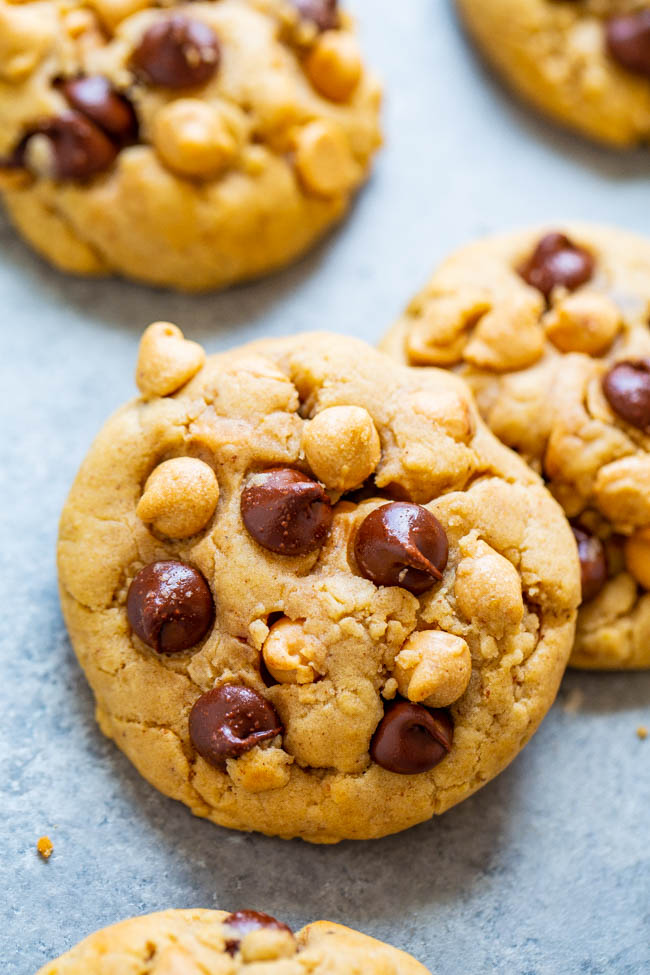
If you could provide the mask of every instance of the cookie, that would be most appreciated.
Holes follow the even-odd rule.
[[[41,254],[62,269],[82,274],[118,273],[148,283],[192,291],[222,287],[278,269],[304,252],[344,215],[356,190],[368,175],[372,156],[379,144],[380,87],[363,66],[351,22],[334,0],[234,0],[160,4],[145,0],[53,0],[16,4],[0,0],[0,188],[14,224]]]
[[[580,586],[575,544],[562,511],[524,461],[498,443],[479,419],[465,384],[451,373],[403,368],[363,343],[343,336],[318,334],[265,342],[207,358],[172,325],[157,322],[144,333],[136,372],[141,394],[106,424],[79,472],[63,511],[58,551],[62,604],[72,642],[96,696],[98,722],[152,784],[220,825],[324,843],[376,837],[402,830],[456,804],[497,774],[530,738],[554,698],[572,643]]]
[[[36,975],[126,975],[236,975],[249,972],[263,972],[267,975],[356,975],[428,975],[428,970],[409,955],[365,935],[340,925],[324,922],[311,923],[294,935],[285,924],[266,914],[245,910],[231,914],[221,911],[197,910],[172,910],[130,919],[93,934],[60,958],[44,966]]]
[[[592,138],[621,147],[647,142],[650,137],[650,12],[646,4],[628,0],[521,0],[457,0],[463,20],[484,55],[516,92],[531,102],[544,113]]]
[[[620,230],[584,224],[522,231],[479,241],[463,249],[444,262],[386,339],[384,349],[410,364],[446,366],[460,373],[472,386],[482,415],[494,433],[538,470],[572,521],[581,557],[584,604],[580,612],[572,664],[578,667],[606,669],[650,668],[650,318],[650,241]]]

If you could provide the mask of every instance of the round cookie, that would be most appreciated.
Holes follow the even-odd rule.
[[[623,147],[647,142],[650,137],[650,11],[647,4],[631,0],[457,0],[463,20],[484,55],[514,89],[546,114],[597,140]]]
[[[448,372],[403,368],[357,340],[324,333],[264,342],[207,358],[172,325],[157,322],[144,333],[137,372],[141,395],[109,420],[82,466],[63,511],[58,551],[62,604],[72,643],[96,695],[98,721],[152,785],[221,825],[320,842],[380,837],[427,819],[467,797],[504,768],[532,735],[554,698],[572,643],[580,587],[575,545],[562,511],[523,461],[497,441],[478,418],[466,384]],[[196,493],[165,466],[182,457],[203,474]],[[166,536],[169,523],[196,529],[192,537]]]
[[[233,914],[221,911],[196,909],[192,910],[172,910],[129,919],[93,934],[64,955],[40,969],[37,975],[183,975],[237,975],[248,972],[269,975],[362,975],[428,975],[428,969],[404,952],[343,926],[326,922],[318,922],[308,925],[294,935],[286,925],[268,915],[254,911],[238,911]]]
[[[473,388],[481,413],[494,433],[540,471],[574,525],[582,563],[584,597],[571,664],[584,668],[627,669],[650,667],[650,350],[650,241],[617,229],[575,224],[564,227],[527,230],[481,240],[459,251],[442,264],[383,343],[386,351],[411,364],[445,366],[459,372]]]
[[[372,157],[379,144],[380,87],[363,67],[351,22],[332,0],[229,0],[160,4],[145,0],[46,0],[17,4],[0,0],[0,189],[15,225],[38,251],[61,269],[83,274],[117,273],[146,282],[192,291],[222,287],[272,271],[299,256],[344,215],[356,190],[367,177]]]

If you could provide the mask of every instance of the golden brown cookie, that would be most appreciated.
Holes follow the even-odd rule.
[[[233,914],[221,911],[197,910],[172,910],[130,919],[93,934],[60,958],[44,966],[36,975],[192,975],[257,975],[363,975],[428,975],[428,969],[403,952],[360,933],[339,925],[323,922],[312,923],[294,935],[286,925],[271,916],[254,911],[239,911]]]
[[[368,175],[372,155],[380,143],[378,123],[380,88],[363,66],[351,23],[334,0],[237,0],[155,3],[149,0],[43,0],[17,4],[0,0],[0,189],[15,224],[37,250],[60,268],[82,274],[118,273],[153,284],[193,291],[220,287],[269,272],[299,256],[344,215],[356,190]]]
[[[515,90],[548,115],[595,139],[619,146],[630,146],[647,142],[650,137],[650,8],[641,0],[456,0],[464,21],[483,54]]]
[[[582,561],[584,604],[580,613],[572,665],[586,668],[617,669],[650,667],[650,301],[650,241],[623,231],[586,224],[521,231],[480,241],[460,250],[443,263],[384,341],[385,350],[410,364],[447,366],[462,375],[473,389],[482,415],[495,434],[539,471],[573,523]]]
[[[531,737],[554,698],[572,643],[580,585],[574,540],[560,508],[521,459],[497,442],[480,420],[465,384],[451,373],[403,368],[359,341],[325,333],[264,342],[207,358],[173,326],[157,322],[143,336],[137,374],[142,395],[110,419],[83,464],[62,513],[58,554],[62,604],[73,644],[95,693],[99,723],[153,785],[221,825],[319,842],[380,837],[424,820],[464,799],[500,771]]]

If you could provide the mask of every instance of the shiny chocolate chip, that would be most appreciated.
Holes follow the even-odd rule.
[[[606,374],[603,380],[603,391],[613,411],[624,421],[650,434],[650,358],[640,360],[622,361],[613,366]]]
[[[226,941],[226,951],[233,957],[236,953],[240,944],[240,939],[253,931],[264,929],[278,930],[292,935],[292,931],[287,925],[264,913],[250,910],[242,910],[229,915],[224,919],[223,924],[234,930],[239,937]]]
[[[102,76],[94,75],[64,81],[61,85],[61,90],[72,107],[84,115],[98,126],[122,147],[137,138],[137,120],[133,107],[126,97],[115,91],[108,80]]]
[[[111,139],[92,121],[79,112],[70,110],[56,117],[44,120],[29,130],[21,141],[13,157],[15,164],[39,171],[43,175],[62,180],[80,180],[92,177],[110,168],[117,155],[117,148]],[[38,136],[44,138],[50,148],[46,158],[41,160],[33,155],[31,141]]]
[[[444,529],[438,520],[425,507],[407,502],[392,502],[376,509],[369,514],[360,525],[355,540],[355,556],[361,573],[377,585],[386,586],[401,586],[416,595],[423,593],[440,580],[448,558],[448,540]]]
[[[407,775],[423,773],[430,770],[446,757],[452,747],[454,728],[449,712],[439,709],[434,710],[403,700],[398,700],[389,706],[373,737],[370,748],[371,758],[384,769],[399,774]]]
[[[271,739],[282,732],[282,726],[278,716],[271,704],[256,691],[243,685],[225,684],[206,693],[197,700],[190,713],[189,724],[190,738],[195,749],[205,760],[218,769],[225,769],[227,758],[237,758],[262,742]]]
[[[131,65],[135,72],[150,84],[176,89],[182,89],[204,84],[212,78],[218,69],[220,60],[220,48],[217,36],[210,26],[201,21],[178,14],[156,22],[146,31],[132,54]]]
[[[560,286],[572,291],[592,278],[594,270],[594,259],[588,251],[572,242],[568,237],[560,233],[549,233],[540,240],[532,255],[519,270],[520,275],[528,284],[537,289],[548,299],[554,288]]]
[[[605,551],[601,540],[584,529],[577,526],[571,526],[577,543],[581,574],[582,598],[583,603],[593,600],[602,589],[607,579],[608,571]]]
[[[290,468],[280,468],[269,470],[252,476],[241,497],[241,510],[244,523],[249,533],[263,547],[275,553],[292,556],[308,554],[323,544],[328,534],[332,519],[332,509],[330,499],[320,484],[305,474]]]
[[[616,16],[609,19],[606,25],[606,38],[607,48],[611,56],[624,68],[631,72],[650,77],[650,9],[636,11],[626,15]]]
[[[173,653],[186,650],[196,645],[207,633],[213,623],[215,614],[213,599],[207,582],[199,571],[183,563],[169,560],[151,563],[138,572],[130,585],[127,597],[127,615],[133,630],[140,639],[153,649],[161,653]]]
[[[322,31],[333,29],[339,27],[338,0],[292,0],[298,10],[302,18],[313,23]]]

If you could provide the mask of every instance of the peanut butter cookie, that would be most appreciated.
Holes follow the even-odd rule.
[[[384,341],[385,350],[410,364],[451,367],[471,384],[481,413],[494,433],[539,471],[573,523],[581,559],[583,600],[571,664],[584,668],[617,669],[650,667],[650,256],[650,241],[622,231],[585,224],[524,231],[479,241],[447,259]]]
[[[326,333],[265,342],[208,358],[172,325],[157,322],[144,333],[136,375],[142,396],[119,411],[103,429],[79,472],[62,515],[58,553],[62,603],[73,645],[96,695],[99,724],[154,786],[221,825],[325,843],[383,836],[422,821],[462,800],[498,773],[529,740],[554,698],[572,643],[580,586],[575,543],[562,511],[526,464],[496,440],[480,420],[465,383],[447,371],[403,368],[356,340]]]
[[[321,922],[310,924],[294,935],[286,925],[270,916],[256,911],[243,910],[230,914],[222,911],[198,910],[171,910],[127,920],[95,933],[57,960],[45,965],[37,975],[192,975],[232,975],[262,973],[269,975],[366,975],[428,975],[428,969],[403,952],[360,933],[336,924]]]
[[[0,188],[14,223],[39,252],[62,269],[83,274],[119,273],[145,282],[188,290],[218,288],[277,269],[302,253],[345,214],[354,192],[368,175],[371,158],[380,141],[378,122],[380,88],[363,66],[349,18],[330,0],[225,0],[187,3],[146,0],[40,0],[18,4],[0,0]]]
[[[548,115],[595,139],[618,146],[630,146],[647,142],[650,137],[650,10],[643,0],[457,0],[463,19],[482,52],[514,89]]]

